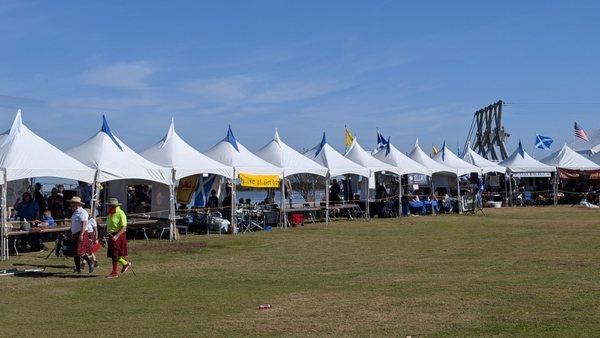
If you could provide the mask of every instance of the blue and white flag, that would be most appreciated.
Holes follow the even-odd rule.
[[[553,142],[553,139],[550,137],[544,136],[537,134],[536,133],[535,142],[535,148],[542,149],[549,149]]]
[[[377,148],[379,149],[383,149],[387,147],[388,142],[382,134],[377,129]]]

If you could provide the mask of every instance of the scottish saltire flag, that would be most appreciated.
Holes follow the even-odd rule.
[[[377,128],[377,149],[383,149],[387,147],[389,143],[389,136],[387,140],[386,139],[379,131]]]
[[[580,127],[576,121],[574,124],[574,136],[581,139],[589,142],[589,138],[587,134],[584,129]]]
[[[553,140],[551,137],[539,135],[540,134],[536,134],[535,139],[535,148],[542,149],[549,149],[553,142]]]
[[[462,156],[461,152],[462,153],[458,143],[457,141],[457,146],[456,148],[457,152],[457,156],[459,157],[463,157]]]

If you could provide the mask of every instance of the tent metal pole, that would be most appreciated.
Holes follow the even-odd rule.
[[[366,184],[366,191],[365,198],[366,196],[365,205],[365,209],[366,207],[365,214],[365,218],[367,221],[370,220],[370,206],[369,189],[370,191],[369,186],[370,176],[366,178],[366,181],[364,185],[363,183],[363,188]]]
[[[399,182],[398,183],[398,196],[399,200],[398,215],[399,218],[402,217],[402,194],[403,196],[402,187],[402,175],[399,174],[398,177]]]
[[[508,205],[511,206],[512,206],[512,174],[506,176],[508,176],[508,185],[509,191],[507,192],[508,200]]]
[[[286,216],[285,197],[285,174],[283,173],[282,175],[280,191],[281,197],[280,195],[281,203],[281,209],[280,207],[281,213],[282,228],[287,228]]]
[[[234,169],[234,174],[231,183],[231,232],[236,235],[235,227],[236,229],[235,209],[236,211],[236,188],[235,179],[236,175],[235,168]]]
[[[554,182],[553,186],[554,198],[554,205],[557,205],[558,203],[558,198],[557,196],[558,192],[559,178],[558,173],[558,169],[556,170],[554,174]]]
[[[456,174],[457,176],[457,197],[458,203],[457,203],[459,214],[462,214],[463,212],[463,208],[461,195],[460,188],[460,177],[458,172],[458,170]]]
[[[316,185],[315,183],[318,178],[316,175],[312,181],[313,200],[313,207],[316,207],[316,201],[317,197],[316,190]]]
[[[0,254],[0,260],[5,261],[9,259],[8,241],[7,226],[7,185],[8,183],[7,178],[6,171],[3,171],[4,181],[1,187],[1,199],[0,206],[2,213],[0,219],[0,232],[1,238],[0,245],[1,243]]]
[[[326,226],[328,226],[330,219],[329,215],[329,211],[330,201],[329,194],[330,186],[329,188],[330,182],[330,178],[329,173],[326,178],[325,188],[326,200],[326,213],[325,218],[326,222]]]
[[[176,221],[175,216],[176,218],[175,211],[175,192],[174,188],[175,184],[175,179],[176,173],[175,169],[172,169],[172,181],[170,185],[169,186],[169,192],[170,196],[169,201],[170,202],[169,209],[170,234],[170,241],[172,241],[176,239]]]
[[[92,217],[96,218],[98,214],[97,209],[98,204],[99,196],[100,193],[98,187],[99,171],[98,169],[95,171],[92,189],[92,199],[90,203],[91,210],[92,214]]]

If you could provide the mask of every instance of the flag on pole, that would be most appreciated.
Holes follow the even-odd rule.
[[[442,147],[441,152],[442,150],[442,161],[445,161],[445,153],[446,145],[444,140]]]
[[[432,157],[436,155],[439,151],[439,149],[437,147],[433,146],[432,147],[432,152],[431,150]]]
[[[535,139],[535,148],[542,149],[549,149],[553,142],[553,140],[552,138],[547,136],[543,136],[539,134],[536,134]]]
[[[385,149],[389,141],[385,139],[385,138],[377,129],[377,148],[379,149]]]
[[[584,129],[580,127],[576,121],[574,124],[574,136],[581,139],[589,142],[589,139],[587,134]]]
[[[345,127],[345,145],[346,149],[348,149],[354,140],[354,136],[353,135],[347,127]]]
[[[457,147],[456,145],[457,155],[458,157],[462,157],[462,153],[460,148],[459,145],[458,140],[457,142]]]

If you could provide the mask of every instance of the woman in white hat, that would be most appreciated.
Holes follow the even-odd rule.
[[[75,264],[75,273],[81,273],[81,257],[88,263],[89,274],[94,271],[94,264],[88,255],[91,254],[91,248],[89,244],[89,231],[91,226],[88,221],[89,215],[82,207],[82,201],[80,197],[74,196],[69,202],[73,211],[71,219],[71,231],[72,235],[71,246]]]

